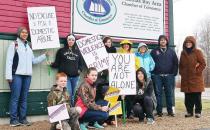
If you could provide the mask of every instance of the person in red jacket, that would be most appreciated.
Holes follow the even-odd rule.
[[[94,84],[97,79],[97,75],[98,73],[96,69],[97,68],[91,67],[87,70],[87,73],[86,77],[84,81],[79,87],[77,92],[76,93],[76,102],[75,106],[81,107],[82,111],[80,114],[80,126],[81,130],[87,130],[87,128],[86,127],[89,122],[94,122],[94,125],[92,125],[96,128],[105,128],[97,123],[100,122],[102,122],[106,120],[107,119],[109,115],[107,111],[108,111],[108,102],[106,101],[95,102],[96,92],[96,88]]]

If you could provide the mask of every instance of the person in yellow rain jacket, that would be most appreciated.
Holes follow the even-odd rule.
[[[133,44],[132,42],[126,39],[124,41],[123,39],[120,43],[121,47],[118,49],[117,53],[133,53],[134,51],[132,48],[132,44]],[[127,113],[127,118],[132,119],[134,118],[132,114],[131,113],[133,102],[134,96],[132,95],[129,95],[125,96],[126,109]],[[139,66],[135,66],[136,71],[138,68],[139,67],[140,67],[140,64],[139,59],[138,61],[135,57],[135,64],[138,64]],[[137,62],[139,63],[136,63]]]
[[[118,49],[117,53],[134,53],[134,49],[133,51],[132,46],[133,43],[130,41],[126,39],[124,41],[123,39],[120,43],[121,47]],[[141,67],[140,65],[140,61],[136,58],[135,59],[135,66],[136,70]]]

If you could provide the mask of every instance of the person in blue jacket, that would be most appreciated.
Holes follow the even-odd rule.
[[[32,50],[29,44],[30,44],[27,40],[28,36],[28,32],[26,27],[20,27],[19,29],[18,27],[17,37],[18,35],[17,40],[16,40],[11,44],[9,45],[7,53],[6,62],[6,70],[5,77],[9,84],[11,92],[10,103],[9,107],[10,117],[10,126],[14,126],[25,125],[27,126],[31,124],[26,120],[27,102],[27,98],[32,76],[32,64],[37,64],[41,62],[47,58],[45,57],[49,54],[47,52],[44,54],[35,58]]]
[[[160,118],[163,115],[162,110],[162,95],[163,89],[165,92],[166,100],[166,104],[167,108],[168,116],[174,117],[175,115],[172,108],[173,104],[173,94],[175,86],[175,76],[177,75],[178,71],[178,59],[176,54],[175,51],[170,48],[169,47],[169,43],[167,37],[164,35],[160,35],[158,39],[158,47],[156,48],[151,51],[151,55],[153,59],[155,62],[155,67],[153,71],[152,72],[152,78],[154,85],[157,102],[157,106],[156,108],[157,114]]]
[[[155,66],[155,63],[153,59],[148,51],[148,47],[147,46],[145,43],[141,42],[140,44],[139,42],[138,48],[138,52],[135,53],[136,59],[140,61],[135,63],[140,63],[141,65],[141,67],[143,67],[146,71],[148,79],[149,78],[151,78],[151,70],[152,72]],[[137,70],[140,66],[140,65],[135,65],[137,66],[138,66]]]

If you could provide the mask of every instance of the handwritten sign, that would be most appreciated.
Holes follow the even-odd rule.
[[[60,104],[62,105],[58,105],[52,106],[47,108],[48,110],[49,119],[51,123],[52,123],[63,120],[69,119],[69,115],[67,109],[66,104]]]
[[[110,117],[112,115],[117,115],[122,114],[122,112],[121,101],[117,101],[119,102],[110,102],[111,106],[110,107],[109,113]]]
[[[111,102],[117,102],[119,96],[120,90],[117,88],[113,87],[109,87],[109,89],[106,94],[104,98],[104,100]]]
[[[32,49],[34,50],[39,49],[56,48],[60,47],[59,36],[58,34],[57,21],[55,9],[55,7],[51,6],[49,7],[31,7],[27,8],[29,25],[30,29],[31,40],[32,44]]]
[[[76,41],[78,47],[85,61],[88,68],[91,67],[95,67],[97,70],[99,72],[103,70],[108,69],[108,54],[103,43],[100,35],[92,35],[87,37],[86,37]]]
[[[136,93],[136,80],[135,63],[135,59],[134,54],[122,54],[112,53],[114,54],[109,54],[109,85],[120,89],[120,95],[135,95]]]

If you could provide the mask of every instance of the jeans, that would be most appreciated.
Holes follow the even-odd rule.
[[[156,107],[157,113],[162,113],[162,96],[163,88],[165,93],[166,99],[166,104],[168,113],[172,113],[173,112],[172,107],[173,101],[173,97],[174,81],[174,77],[175,79],[174,75],[170,74],[166,75],[168,76],[154,75],[152,77],[154,84],[154,88],[157,101],[157,109]]]
[[[71,98],[71,102],[70,100],[71,106],[74,106],[74,98],[76,90],[75,91],[79,78],[79,76],[75,76],[77,77],[68,77],[67,84],[67,89],[69,94]]]
[[[23,122],[21,121],[26,120],[27,102],[27,98],[30,85],[31,81],[31,76],[21,75],[13,75],[13,79],[11,84],[10,85],[11,92],[10,103],[9,109],[10,113],[10,123],[14,122],[12,121],[16,121]]]
[[[141,122],[141,120],[144,120],[145,116],[146,113],[146,118],[153,118],[154,120],[153,113],[153,107],[154,109],[152,98],[148,96],[145,96],[142,100],[134,105],[133,109],[135,116],[137,116]]]
[[[107,113],[109,112],[106,112],[98,110],[94,110],[88,109],[80,120],[80,122],[97,122],[95,121],[100,122],[102,122],[108,119],[109,114]],[[109,103],[108,102],[104,100],[101,100],[96,102],[97,105],[105,106]]]

